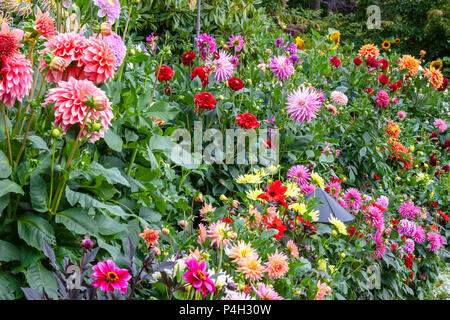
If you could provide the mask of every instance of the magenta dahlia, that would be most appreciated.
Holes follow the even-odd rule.
[[[292,167],[288,171],[287,175],[288,179],[295,181],[299,186],[307,184],[310,179],[310,174],[308,168],[302,165],[296,165]]]
[[[275,57],[272,59],[270,59],[270,63],[269,65],[270,69],[274,72],[274,76],[278,77],[279,81],[283,81],[288,79],[293,74],[295,70],[293,65],[291,61],[287,57],[283,55],[278,55],[280,56]]]
[[[295,91],[290,94],[287,99],[288,100],[286,109],[288,114],[290,114],[293,120],[297,122],[309,122],[312,118],[316,118],[316,114],[322,103],[323,99],[323,94],[319,91],[312,87],[306,87],[302,85]]]

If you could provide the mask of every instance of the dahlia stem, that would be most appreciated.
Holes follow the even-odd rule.
[[[16,158],[16,163],[18,164],[22,154],[25,147],[26,142],[28,134],[30,127],[31,124],[34,116],[34,109],[31,109],[31,115],[29,120],[27,126],[19,152]]]
[[[13,167],[12,153],[11,148],[10,138],[8,129],[7,125],[6,114],[5,110],[4,103],[1,103],[3,116],[4,121],[5,133],[7,138],[8,150],[10,166]]]
[[[131,172],[137,153],[138,149],[138,146],[136,146],[136,147],[133,151],[131,158],[130,163],[127,170],[127,176],[129,176]]]
[[[51,168],[51,177],[50,186],[49,199],[48,204],[51,205],[52,201],[53,185],[54,167],[55,157],[56,141],[53,141],[52,153]]]
[[[130,20],[131,14],[133,7],[133,6],[131,3],[129,12],[125,27],[124,32],[122,38],[123,41],[125,41],[125,38],[127,34],[129,22]]]
[[[20,102],[17,115],[16,117],[16,121],[12,132],[12,136],[16,136],[15,135],[18,125],[20,118],[21,113],[23,105],[23,104],[24,103]]]

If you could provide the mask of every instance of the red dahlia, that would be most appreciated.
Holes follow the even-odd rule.
[[[387,75],[385,74],[381,74],[378,79],[380,83],[384,86],[385,85],[389,82],[389,79]]]
[[[337,68],[340,66],[341,62],[341,60],[335,56],[334,56],[329,60],[332,65]]]
[[[210,110],[215,109],[217,102],[214,98],[212,94],[208,92],[201,92],[194,97],[194,102],[196,106],[202,109],[206,110]]]
[[[209,68],[205,66],[201,66],[199,67],[195,67],[191,73],[190,77],[192,81],[195,77],[197,77],[198,76],[202,83],[202,86],[206,86],[209,82]]]
[[[355,59],[354,57],[353,63],[354,61],[355,65],[360,66],[363,62],[361,58],[357,57]]]
[[[391,83],[388,85],[390,92],[396,92],[398,89],[397,85],[393,83]]]
[[[383,58],[379,60],[378,59],[378,64],[381,64],[381,68],[382,70],[386,70],[389,66],[389,62],[385,59]]]
[[[173,75],[173,69],[166,65],[162,65],[161,68],[158,67],[155,73],[155,76],[157,76],[159,81],[169,81],[172,79]],[[159,75],[158,73],[159,70]]]
[[[367,62],[366,62],[368,67],[375,68],[379,67],[378,66],[378,62],[374,57],[370,56],[368,57],[367,58]]]
[[[257,120],[257,119],[253,114],[249,113],[243,113],[245,114],[240,114],[236,116],[236,122],[239,126],[248,130],[249,129],[257,128],[261,125],[260,124]]]
[[[287,210],[289,208],[288,207],[284,200],[286,199],[286,197],[285,193],[287,189],[287,187],[282,185],[282,184],[280,180],[276,180],[270,184],[267,191],[266,192],[259,195],[258,198],[260,198],[267,201],[273,201],[278,202],[283,205]]]
[[[182,61],[183,65],[187,66],[188,65],[195,59],[196,55],[194,52],[190,51],[189,51],[185,53],[184,53],[182,57]]]
[[[228,84],[231,89],[235,91],[238,91],[244,88],[244,84],[242,80],[240,78],[236,77],[232,77],[228,80]]]

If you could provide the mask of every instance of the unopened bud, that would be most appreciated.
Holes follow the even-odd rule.
[[[49,66],[51,70],[61,72],[63,72],[66,66],[66,62],[65,59],[57,56],[55,56],[51,61]]]
[[[105,97],[99,96],[95,96],[93,99],[94,106],[95,110],[99,111],[103,111],[106,109],[107,105],[107,100]]]
[[[59,137],[61,132],[60,131],[60,130],[56,128],[52,130],[52,135],[54,138],[58,138]]]
[[[162,232],[164,235],[169,235],[170,234],[170,230],[168,228],[164,228],[163,227]]]
[[[102,23],[100,27],[101,33],[105,37],[110,35],[112,34],[112,30],[111,23],[112,22],[106,21]]]
[[[223,194],[219,196],[221,197],[219,199],[222,201],[226,201],[228,198]]]

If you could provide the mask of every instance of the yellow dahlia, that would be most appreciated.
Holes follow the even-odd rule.
[[[237,183],[242,184],[258,184],[262,182],[261,177],[257,175],[250,174],[246,174],[244,175],[240,175],[236,180]]]
[[[443,75],[442,74],[439,70],[432,67],[431,67],[427,69],[423,69],[424,76],[427,78],[428,78],[429,82],[435,90],[436,90],[442,86],[444,79]]]
[[[319,187],[324,188],[324,179],[318,174],[314,172],[311,175],[312,180],[316,183]]]
[[[405,69],[409,70],[407,76],[413,76],[417,74],[420,63],[421,62],[417,59],[410,55],[403,55],[399,61],[399,65],[401,70],[405,70]]]
[[[297,49],[301,50],[305,50],[305,41],[300,37],[296,37],[295,42],[296,40],[296,43]]]
[[[260,189],[253,189],[246,192],[246,194],[247,198],[254,201],[260,200],[261,201],[266,201],[257,197],[263,193],[265,193]]]
[[[327,220],[339,231],[337,232],[339,232],[344,235],[347,235],[347,232],[346,227],[344,223],[338,219],[334,217],[332,217]]]
[[[367,44],[363,46],[362,46],[358,52],[358,56],[361,57],[367,57],[371,56],[377,59],[380,53],[379,48],[375,45],[371,44]]]
[[[295,183],[290,182],[286,184],[287,188],[286,192],[285,193],[286,197],[290,197],[297,198],[300,196],[301,191],[297,184]]]
[[[334,40],[335,45],[330,49],[336,50],[340,43],[340,32],[333,32],[330,36],[330,38],[333,42]]]
[[[294,203],[290,205],[289,204],[289,209],[301,214],[305,213],[307,210],[306,205],[303,203]]]

